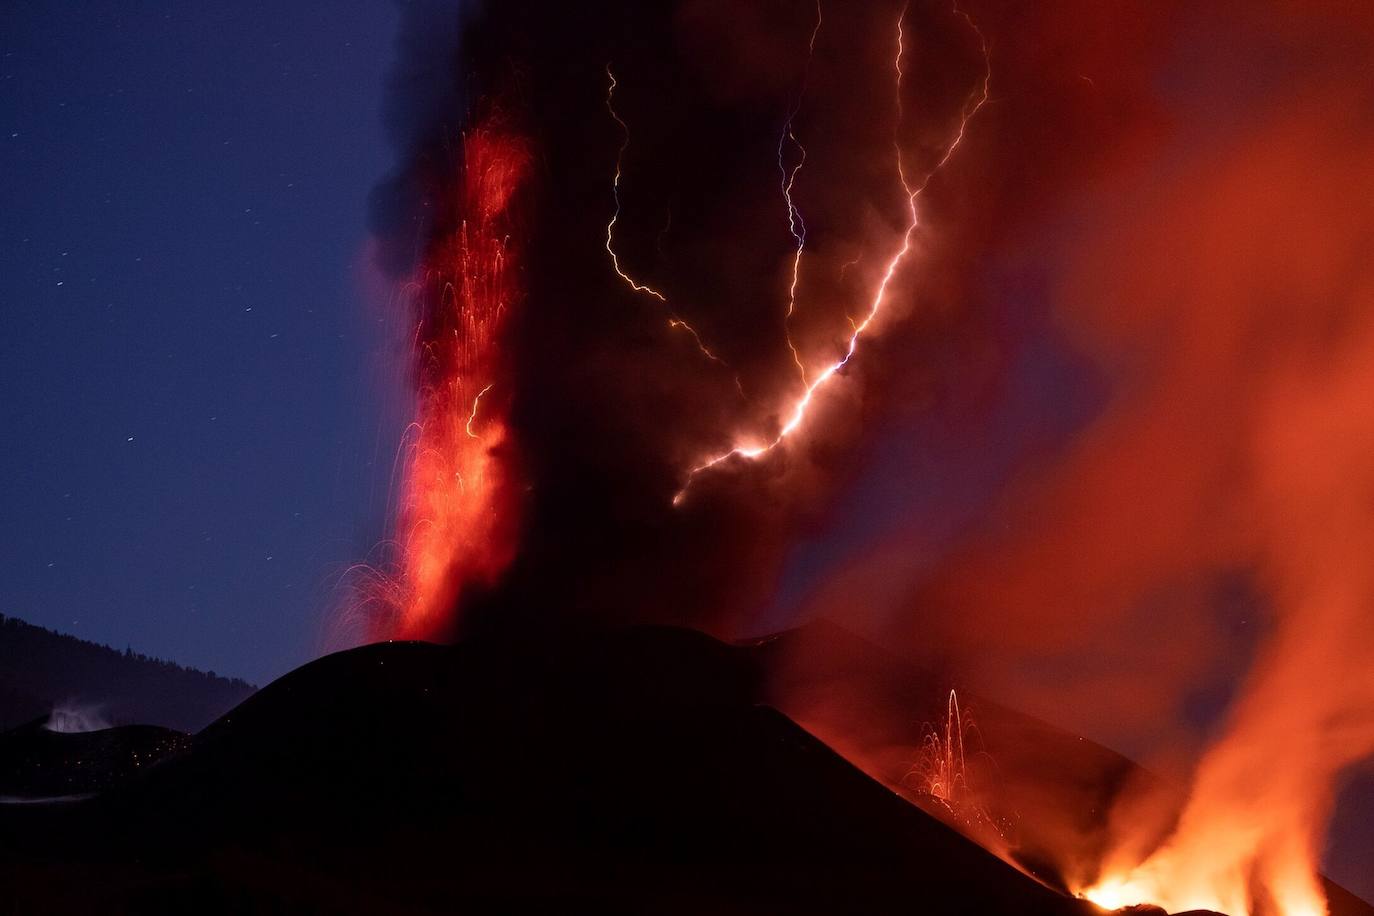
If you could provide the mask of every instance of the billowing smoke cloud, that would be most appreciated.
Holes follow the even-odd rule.
[[[459,624],[522,628],[541,617],[586,622],[646,620],[692,624],[729,636],[745,631],[772,597],[787,547],[821,519],[827,497],[850,472],[846,456],[862,434],[869,374],[884,358],[870,334],[862,354],[817,399],[802,436],[760,461],[733,459],[691,478],[690,469],[736,444],[769,440],[784,425],[805,384],[797,364],[817,370],[838,360],[901,243],[909,212],[893,141],[913,179],[934,170],[986,75],[977,31],[951,7],[914,5],[903,19],[910,36],[899,100],[895,70],[900,4],[776,3],[741,11],[735,4],[691,3],[494,4],[463,25],[460,55],[431,44],[425,20],[455,21],[453,8],[418,7],[405,31],[395,114],[406,158],[377,196],[379,246],[404,278],[436,248],[434,240],[462,219],[435,190],[461,159],[461,130],[492,97],[527,136],[535,160],[520,205],[521,291],[501,343],[511,370],[509,450],[525,484],[519,549],[500,586],[463,597]],[[914,283],[932,241],[922,232],[893,280],[876,333],[912,312]],[[793,187],[807,234],[792,320],[786,319],[798,221],[790,219],[781,184],[804,158]],[[406,107],[406,88],[417,74],[440,86]],[[618,274],[605,243],[619,193],[615,253],[628,279]],[[791,113],[794,138],[779,146]]]
[[[397,5],[400,13],[394,63],[388,76],[383,117],[388,137],[400,155],[396,168],[370,195],[371,229],[377,244],[377,262],[384,274],[394,279],[407,278],[421,259],[436,227],[431,209],[436,191],[457,165],[461,131],[468,118],[474,83],[461,61],[463,25],[477,14],[478,5],[460,0],[408,0]]]
[[[853,562],[823,574],[808,607],[871,633],[991,694],[1135,751],[1196,749],[1199,724],[1252,657],[1254,665],[1182,811],[1176,845],[1212,840],[1193,824],[1244,821],[1237,786],[1303,804],[1267,814],[1221,864],[1270,888],[1309,871],[1338,773],[1372,749],[1368,552],[1374,417],[1366,403],[1374,357],[1369,70],[1374,24],[1367,13],[1339,3],[1188,4],[1070,2],[1020,5],[870,2],[825,4],[819,33],[813,2],[493,3],[455,34],[457,10],[423,3],[410,9],[393,117],[406,159],[377,199],[377,233],[389,265],[405,276],[443,224],[429,189],[459,159],[459,133],[480,98],[499,96],[527,136],[533,159],[521,206],[522,293],[501,340],[511,370],[507,445],[523,484],[518,549],[496,587],[461,597],[454,630],[636,620],[685,623],[731,636],[754,629],[776,596],[789,549],[830,529],[847,533],[828,550]],[[903,232],[904,202],[893,137],[918,177],[937,165],[984,74],[983,38],[992,64],[991,92],[957,153],[921,196],[913,252],[896,273],[889,308],[796,438],[761,461],[732,460],[703,473],[676,507],[690,468],[738,443],[776,434],[808,368],[834,362]],[[785,320],[795,244],[780,186],[805,147],[794,191],[808,233],[793,321]],[[913,481],[908,518],[864,496],[866,465]],[[1126,868],[1147,855],[1179,811],[1170,807],[1150,837],[1113,837]],[[894,95],[898,15],[906,44],[900,106]],[[615,246],[626,281],[605,249],[619,191]],[[778,146],[793,106],[798,147]],[[890,521],[854,524],[855,504]]]
[[[1137,878],[1134,894],[1181,909],[1208,907],[1243,913],[1257,899],[1296,913],[1316,907],[1312,876],[1339,773],[1374,750],[1374,630],[1369,623],[1374,596],[1362,557],[1370,551],[1374,418],[1367,407],[1374,324],[1368,251],[1374,228],[1371,193],[1370,16],[1347,7],[1274,4],[1183,16],[1153,67],[1161,122],[1145,118],[1099,135],[1104,149],[1126,149],[1130,158],[1052,202],[1031,223],[1042,239],[1014,233],[997,246],[1022,245],[1050,269],[1051,329],[1060,346],[1091,367],[1083,376],[1103,402],[1075,432],[1032,447],[974,523],[932,546],[924,518],[857,564],[817,604],[839,617],[857,596],[873,599],[868,626],[903,639],[909,650],[951,664],[982,689],[1140,750],[1200,737],[1179,733],[1206,694],[1225,685],[1238,660],[1255,657],[1216,744],[1204,754],[1173,837]],[[1161,838],[1159,821],[1123,817],[1119,867],[1135,865]]]
[[[1123,300],[1133,313],[1173,336],[1146,421],[1191,433],[1142,485],[1193,477],[1195,492],[1176,492],[1156,524],[1204,535],[1199,544],[1181,536],[1194,558],[1155,553],[1162,566],[1142,565],[1144,574],[1200,575],[1209,563],[1232,563],[1251,571],[1273,617],[1270,629],[1220,742],[1204,756],[1176,838],[1153,865],[1178,902],[1243,912],[1249,871],[1290,912],[1312,912],[1320,896],[1310,884],[1338,774],[1374,750],[1374,627],[1374,585],[1361,558],[1373,548],[1374,418],[1368,397],[1374,377],[1374,275],[1367,258],[1374,212],[1349,203],[1374,193],[1374,124],[1365,113],[1371,96],[1329,76],[1325,63],[1311,81],[1290,89],[1213,152],[1214,162],[1184,177],[1160,210],[1170,228],[1148,221],[1135,252],[1144,271],[1133,276],[1137,294]],[[1173,276],[1163,284],[1149,278],[1162,276],[1166,258]]]

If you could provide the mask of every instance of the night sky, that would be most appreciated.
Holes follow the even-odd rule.
[[[395,441],[393,329],[367,289],[367,198],[393,159],[379,113],[397,15],[392,3],[146,3],[5,4],[0,17],[0,313],[5,331],[0,336],[0,519],[4,520],[0,612],[57,630],[263,683],[318,653],[342,568],[365,554],[380,532]]]

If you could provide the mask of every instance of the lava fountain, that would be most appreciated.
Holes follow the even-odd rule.
[[[516,510],[509,492],[515,468],[507,442],[509,400],[500,345],[502,332],[521,296],[512,209],[530,162],[528,144],[495,109],[466,130],[461,139],[461,165],[439,210],[457,213],[452,228],[439,229],[404,298],[419,303],[411,342],[417,383],[415,414],[403,442],[404,474],[396,520],[398,557],[391,571],[368,570],[368,599],[384,610],[371,616],[378,636],[428,638],[449,623],[453,611],[468,591],[490,586],[511,561],[515,547]]]

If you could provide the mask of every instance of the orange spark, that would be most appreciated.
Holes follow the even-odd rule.
[[[903,779],[903,784],[912,786],[925,799],[933,801],[950,819],[968,829],[986,835],[990,833],[1005,838],[1007,825],[999,821],[984,804],[981,797],[983,790],[968,759],[970,752],[975,758],[988,756],[980,749],[969,752],[966,747],[972,741],[977,747],[981,742],[972,718],[961,710],[956,691],[951,689],[947,696],[945,720],[942,727],[927,725],[917,760]]]
[[[953,810],[967,786],[967,773],[964,736],[964,725],[955,690],[951,689],[948,695],[946,717],[943,730],[930,729],[923,744],[921,758],[907,777],[916,777],[923,792]]]

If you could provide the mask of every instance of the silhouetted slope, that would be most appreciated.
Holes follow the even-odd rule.
[[[1099,862],[1107,847],[1109,816],[1125,786],[1158,779],[1129,759],[1108,748],[992,700],[961,691],[970,757],[987,751],[995,776],[982,786],[979,800],[1005,828],[996,836],[951,816],[950,809],[921,798],[906,778],[930,727],[945,724],[950,675],[927,670],[829,621],[822,619],[757,643],[753,649],[758,664],[771,673],[766,698],[880,782],[926,807],[931,813],[967,831],[1049,885],[1063,889],[1066,877],[1089,878],[1082,866]],[[1374,916],[1374,908],[1341,886],[1325,880],[1331,916]]]
[[[1114,751],[991,700],[961,690],[963,724],[974,726],[967,736],[969,757],[986,751],[996,778],[981,786],[981,801],[1005,825],[1004,836],[982,838],[1001,846],[1005,856],[1055,885],[1074,875],[1077,863],[1097,863],[1105,850],[1107,819],[1117,793],[1130,781],[1144,776],[1136,764]],[[771,673],[768,700],[893,791],[910,793],[906,778],[930,727],[945,725],[951,677],[926,670],[824,619],[760,642],[754,650]],[[934,805],[937,817],[946,813]]]
[[[39,627],[0,614],[0,730],[16,727],[66,704],[96,706],[111,724],[151,724],[187,732],[199,729],[249,696],[255,688],[241,680],[224,678],[128,651],[124,652]]]
[[[280,907],[347,912],[493,912],[774,913],[1087,914],[1093,910],[1024,876],[870,779],[775,710],[754,703],[756,670],[749,654],[686,631],[638,630],[529,644],[487,642],[451,648],[402,643],[371,646],[324,658],[275,682],[195,737],[192,749],[104,797],[80,804],[0,809],[0,880],[17,906],[64,912],[140,910],[259,911]]]
[[[1098,909],[1057,892],[1005,863],[864,773],[771,706],[758,703],[778,643],[736,649],[689,631],[651,628],[512,641],[484,638],[451,648],[415,643],[378,644],[322,658],[272,683],[190,740],[190,747],[87,802],[0,807],[0,912],[187,912],[797,914],[1012,914],[1090,916]],[[1333,896],[1333,916],[1371,916],[1368,906]]]

